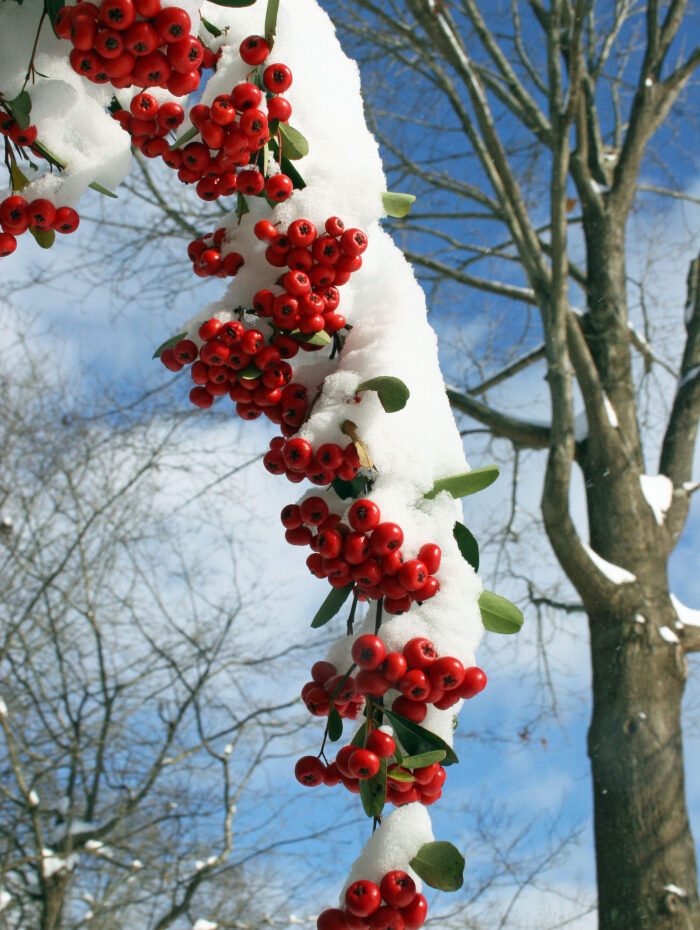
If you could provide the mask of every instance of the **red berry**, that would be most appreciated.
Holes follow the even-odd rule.
[[[344,917],[348,930],[370,930],[370,925],[367,919],[355,915],[346,908],[344,911]]]
[[[99,8],[99,18],[102,23],[111,28],[117,30],[125,30],[134,22],[136,15],[136,11],[132,0],[103,0]]]
[[[314,496],[304,500],[300,507],[301,516],[304,523],[310,526],[318,526],[324,522],[328,515],[328,505],[322,498]]]
[[[361,693],[365,693],[377,696],[381,696],[389,690],[390,685],[378,670],[366,670],[362,669],[357,675],[355,679],[357,690]]]
[[[382,556],[387,554],[401,547],[404,537],[403,530],[395,523],[386,522],[378,524],[373,530],[371,537],[371,550],[375,555]]]
[[[286,64],[278,63],[267,66],[263,73],[263,82],[267,90],[276,94],[283,93],[292,85],[292,73],[290,68]]]
[[[404,919],[404,926],[405,930],[420,930],[426,920],[428,906],[426,898],[422,894],[417,893],[412,901],[408,906],[401,908],[401,912]]]
[[[268,220],[259,220],[254,227],[254,233],[257,238],[263,241],[272,241],[277,237],[278,232],[275,226]],[[258,294],[272,294],[268,291],[261,292],[260,292],[254,297],[254,302],[256,302],[258,298]]]
[[[467,667],[464,672],[464,678],[458,690],[459,697],[463,699],[470,699],[485,688],[487,683],[487,676],[479,667]]]
[[[432,575],[438,571],[441,559],[441,551],[440,547],[432,543],[426,543],[419,549],[418,558],[424,563],[429,574]]]
[[[295,776],[302,785],[309,786],[315,786],[323,782],[325,767],[318,757],[310,756],[305,756],[298,760],[295,766]]]
[[[407,673],[407,663],[405,658],[401,653],[395,652],[388,653],[380,670],[384,677],[391,683],[395,682],[402,678]]]
[[[264,37],[256,35],[252,35],[243,40],[240,46],[239,51],[240,56],[245,63],[252,66],[258,65],[265,61],[270,52],[270,47]]]
[[[337,216],[327,218],[325,225],[326,232],[330,235],[336,237],[340,237],[343,233],[345,229],[344,222]]]
[[[152,24],[143,21],[139,21],[132,24],[124,33],[124,45],[127,50],[138,56],[149,54],[157,49],[160,42],[160,38],[156,30]]]
[[[403,648],[403,653],[410,668],[426,669],[437,659],[438,655],[437,651],[431,641],[422,637],[417,637],[408,641]]]
[[[416,893],[416,888],[414,880],[406,873],[400,870],[394,870],[385,874],[381,880],[380,884],[381,894],[384,901],[392,907],[406,907],[411,903]]]
[[[336,668],[332,663],[325,661],[318,661],[312,666],[311,671],[313,681],[320,685],[324,684],[336,674]]]
[[[392,705],[392,710],[399,714],[416,723],[420,723],[424,720],[427,713],[427,705],[422,702],[413,701],[402,695],[396,698]]]
[[[341,775],[347,778],[352,777],[349,770],[348,765],[351,758],[357,750],[357,747],[353,746],[345,746],[339,750],[335,759],[335,763]]]
[[[428,572],[423,562],[418,559],[411,559],[404,563],[398,571],[398,579],[401,586],[407,591],[413,592],[419,590],[423,586],[428,575]]]
[[[0,232],[0,257],[4,257],[15,251],[17,244],[17,240],[13,234],[6,232]]]
[[[316,454],[316,458],[321,465],[328,470],[335,471],[343,464],[344,460],[343,452],[340,446],[334,443],[327,443],[320,446]]]
[[[379,757],[373,751],[358,748],[349,759],[347,765],[351,776],[361,779],[367,779],[373,777],[379,771],[380,763]]]
[[[350,256],[359,256],[367,247],[368,242],[366,234],[361,229],[354,228],[344,230],[340,238],[340,245],[344,254]]]
[[[167,43],[174,43],[190,35],[191,21],[189,14],[184,9],[174,6],[163,8],[157,15],[154,24],[157,31],[162,40]]]
[[[299,437],[288,440],[285,446],[283,452],[284,461],[291,470],[301,472],[310,464],[313,458],[313,450],[310,443],[306,440]]]
[[[406,673],[398,683],[398,688],[404,696],[413,701],[424,701],[429,692],[431,686],[429,677],[422,671],[418,669],[412,669]]]
[[[371,930],[404,930],[404,921],[401,912],[395,908],[386,906],[382,906],[369,918],[369,922]]]
[[[373,670],[378,668],[384,660],[386,653],[386,649],[384,644],[378,636],[370,634],[365,634],[356,639],[351,650],[352,659],[359,668],[366,670]]]
[[[361,499],[354,502],[348,513],[348,521],[353,529],[358,531],[367,532],[374,529],[378,526],[380,519],[380,510],[376,503],[368,499]]]
[[[463,665],[457,658],[449,656],[445,656],[438,659],[429,667],[428,674],[432,683],[437,687],[445,691],[449,691],[459,687],[463,683],[465,672]]]
[[[285,173],[279,173],[268,178],[264,184],[266,194],[272,200],[278,202],[286,200],[291,194],[294,187],[291,180]]]
[[[365,746],[381,758],[391,758],[394,754],[396,747],[395,741],[391,735],[383,731],[374,729],[368,736],[366,740]]]
[[[360,917],[366,917],[374,913],[381,906],[381,894],[379,886],[373,882],[366,880],[360,880],[353,883],[346,892],[345,901],[347,909],[353,914]]]
[[[440,585],[437,579],[431,575],[426,578],[422,587],[413,593],[414,599],[420,602],[422,602],[431,598],[437,594],[440,589]]]
[[[38,198],[29,203],[27,210],[27,214],[29,222],[29,226],[38,230],[46,230],[51,228],[56,216],[56,208],[49,200],[42,198]]]

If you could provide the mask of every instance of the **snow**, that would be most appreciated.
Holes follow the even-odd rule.
[[[42,849],[42,873],[45,879],[56,873],[63,871],[70,871],[74,868],[78,861],[78,856],[75,854],[71,854],[67,857],[63,857],[55,853],[49,848]]]
[[[667,884],[662,889],[671,893],[675,894],[680,897],[687,897],[687,893],[686,890],[674,884]]]
[[[637,579],[635,575],[623,568],[607,561],[591,549],[587,544],[583,543],[583,547],[598,569],[611,581],[616,584],[628,583],[635,582]]]
[[[583,409],[574,417],[574,438],[576,442],[582,442],[588,435],[588,423],[585,409]]]
[[[643,474],[639,476],[642,492],[654,514],[657,524],[663,525],[665,513],[671,505],[673,496],[673,483],[667,476],[663,475],[652,476]]]
[[[406,872],[414,879],[418,892],[422,887],[421,881],[415,872],[410,868],[409,863],[423,845],[434,840],[429,815],[425,807],[419,803],[411,803],[398,808],[386,817],[370,837],[360,855],[354,862],[349,876],[340,894],[340,902],[344,903],[345,890],[355,881],[364,879],[379,883],[386,872],[396,869],[400,869]]]
[[[0,696],[0,719],[6,719],[7,715],[7,708],[6,704]]]
[[[11,895],[7,892],[4,889],[0,888],[0,913],[7,908],[7,906],[11,903],[12,899]]]
[[[619,424],[616,413],[606,393],[603,391],[603,400],[605,409],[609,422],[614,428],[618,428]]]
[[[131,863],[131,868],[137,871],[142,869],[143,868],[143,864],[140,860],[136,859],[134,859]]]
[[[217,930],[218,924],[214,922],[199,918],[193,926],[191,930]]]
[[[679,622],[675,625],[678,629],[684,626],[700,626],[700,610],[691,608],[685,605],[671,592],[670,598],[678,617]]]
[[[690,368],[679,380],[677,389],[679,390],[687,384],[694,380],[700,373],[700,363]]]
[[[28,798],[28,803],[29,807],[35,807],[39,806],[40,800],[38,795],[36,791],[32,789],[29,793]]]
[[[668,627],[664,626],[659,629],[659,633],[663,639],[667,642],[672,643],[679,643],[679,639],[675,632],[674,632]]]
[[[645,624],[646,622],[646,618],[642,615],[638,613],[634,615],[634,621],[637,623],[641,624]]]

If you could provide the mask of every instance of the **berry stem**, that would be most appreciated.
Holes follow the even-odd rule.
[[[383,603],[383,598],[380,598],[377,602],[375,622],[375,635],[378,635],[382,623]]]
[[[353,597],[350,613],[348,617],[347,624],[347,634],[348,636],[352,635],[353,631],[353,626],[356,609],[359,597],[359,589],[356,588]]]

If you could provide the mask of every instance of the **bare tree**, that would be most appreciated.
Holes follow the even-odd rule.
[[[217,507],[182,509],[184,493],[174,496],[173,485],[190,494],[230,472],[238,455],[216,449],[216,440],[188,437],[189,417],[168,417],[166,405],[143,399],[129,404],[91,403],[46,373],[47,346],[38,354],[18,341],[6,354],[0,390],[0,589],[3,593],[0,650],[0,926],[9,930],[34,930],[191,927],[198,917],[214,918],[220,927],[283,926],[274,910],[275,880],[268,878],[265,898],[257,894],[282,835],[267,833],[270,821],[284,819],[285,792],[270,791],[259,777],[266,760],[291,754],[290,741],[306,718],[293,711],[297,698],[268,688],[270,677],[298,648],[252,624],[264,604],[260,581],[245,585],[237,565],[244,525],[227,529],[227,518],[216,521]],[[255,782],[255,817],[237,812]],[[207,453],[204,482],[196,473],[197,446]],[[201,545],[214,534],[217,541],[215,557]],[[311,831],[296,828],[283,841],[290,843]]]
[[[645,926],[657,930],[685,930],[700,925],[696,859],[685,802],[681,717],[688,654],[700,648],[697,628],[681,625],[669,593],[667,563],[683,532],[692,492],[691,471],[700,407],[700,258],[690,265],[684,318],[679,307],[664,308],[686,337],[669,347],[663,332],[645,313],[643,288],[635,287],[645,332],[630,322],[631,268],[625,239],[635,212],[644,209],[650,195],[687,196],[673,178],[684,173],[684,91],[700,61],[700,48],[693,48],[693,15],[686,1],[596,3],[592,0],[480,3],[475,0],[342,0],[327,5],[367,67],[370,113],[389,160],[392,187],[420,194],[415,210],[396,232],[429,285],[434,307],[471,301],[479,291],[502,324],[492,347],[504,365],[474,374],[474,352],[462,368],[472,385],[449,390],[454,408],[518,450],[541,449],[548,455],[540,505],[543,524],[558,562],[580,598],[580,605],[553,598],[550,605],[588,614],[593,678],[593,713],[588,742],[593,781],[600,930]],[[542,365],[550,396],[551,422],[544,424],[490,403],[489,393],[529,365]],[[672,498],[663,520],[657,519],[642,486],[648,469],[672,482]],[[582,539],[572,519],[569,500],[575,468],[583,476],[590,538]],[[655,453],[644,404],[652,392],[657,420],[665,392],[668,403],[659,451]],[[576,395],[582,398],[587,429],[573,422]],[[672,372],[671,392],[657,376]],[[663,139],[663,150],[652,149],[654,137]]]

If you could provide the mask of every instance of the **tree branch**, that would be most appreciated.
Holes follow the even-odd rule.
[[[521,420],[495,410],[481,401],[452,387],[447,386],[447,394],[452,406],[488,427],[495,436],[506,438],[517,444],[536,449],[549,447],[551,436],[551,430],[545,425]]]

